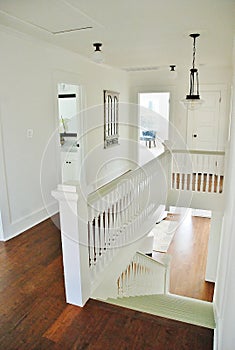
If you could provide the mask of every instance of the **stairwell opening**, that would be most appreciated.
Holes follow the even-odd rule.
[[[172,236],[169,248],[164,252],[153,250],[153,258],[158,259],[163,254],[168,254],[171,256],[170,275],[170,293],[212,302],[214,290],[214,282],[206,281],[208,249],[208,245],[211,227],[211,211],[187,208],[182,208],[171,207],[164,222],[173,222],[177,223],[175,232]]]

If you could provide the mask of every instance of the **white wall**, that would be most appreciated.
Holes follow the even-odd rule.
[[[119,91],[121,101],[128,101],[129,95],[128,75],[124,72],[95,64],[77,55],[64,50],[36,40],[1,26],[0,39],[1,48],[0,57],[0,143],[1,147],[0,152],[0,208],[2,217],[5,240],[32,226],[57,210],[57,206],[50,193],[56,186],[59,180],[58,150],[55,142],[51,142],[43,158],[44,152],[51,136],[56,130],[58,121],[57,112],[57,83],[61,82],[81,85],[83,89],[83,108],[103,105],[103,89]],[[93,137],[88,136],[87,141],[92,140],[91,144],[86,143],[86,151],[90,151],[98,145],[99,149],[98,157],[87,171],[87,184],[95,180],[97,172],[103,161],[122,157],[121,147],[115,147],[107,152],[103,147],[103,135],[101,125],[103,125],[103,110],[100,106],[98,109],[93,108],[94,114],[85,114],[89,119],[84,127],[93,129],[98,125],[98,130],[93,131]],[[128,167],[128,163],[120,161],[116,169],[117,173]],[[121,131],[121,138],[129,138],[128,128],[123,127]],[[124,155],[128,159],[132,156],[127,142]],[[27,129],[33,129],[34,133],[32,138],[26,138]],[[120,116],[121,122],[127,122],[128,114]],[[43,187],[44,201],[41,194],[41,187]],[[40,174],[43,171],[43,175],[40,181]],[[108,166],[105,171],[109,171]]]
[[[170,121],[173,127],[170,128],[170,135],[171,141],[176,143],[174,148],[178,148],[182,147],[180,137],[175,134],[174,126],[177,130],[177,131],[184,141],[186,141],[187,125],[187,112],[179,101],[182,99],[189,93],[189,71],[190,67],[180,67],[176,66],[177,75],[177,79],[172,79],[170,73],[167,68],[160,70],[152,71],[134,72],[130,73],[131,97],[131,101],[134,103],[138,103],[137,92],[153,92],[170,91],[171,95],[170,110]],[[199,67],[199,75],[201,90],[203,90],[203,85],[207,90],[209,86],[213,87],[218,85],[222,86],[225,91],[225,97],[222,101],[223,105],[225,102],[225,111],[222,112],[222,116],[223,122],[220,126],[221,131],[219,135],[223,134],[225,139],[227,138],[227,130],[229,111],[229,100],[231,81],[231,73],[232,69],[229,67],[210,67],[206,65],[206,66]],[[226,131],[222,131],[224,127]],[[203,94],[200,95],[203,99]]]
[[[230,136],[228,162],[227,160],[227,168],[225,188],[226,199],[225,200],[226,205],[225,209],[222,233],[222,239],[220,249],[219,265],[217,275],[217,280],[214,299],[217,318],[217,331],[216,333],[218,338],[216,341],[218,345],[218,350],[233,350],[235,342],[234,324],[235,306],[234,294],[235,292],[235,263],[234,258],[235,236],[235,227],[234,223],[235,213],[235,204],[234,200],[235,196],[235,185],[234,181],[235,165],[235,96],[233,96],[232,111]],[[233,86],[235,86],[235,73],[233,79]],[[234,61],[234,69],[235,67],[235,59]]]

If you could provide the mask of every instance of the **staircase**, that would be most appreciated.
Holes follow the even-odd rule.
[[[222,184],[224,174],[223,170],[224,154],[207,154],[195,152],[177,151],[172,155],[167,149],[164,153],[143,165],[125,173],[108,183],[104,183],[101,187],[84,188],[82,183],[68,183],[60,185],[52,194],[59,201],[66,299],[69,304],[84,306],[89,298],[102,300],[107,302],[145,312],[211,328],[215,327],[213,311],[213,304],[169,294],[169,260],[166,255],[165,261],[156,261],[137,251],[148,253],[152,251],[149,244],[149,233],[160,219],[166,206],[178,206],[204,209],[223,213],[224,200]],[[219,246],[217,235],[213,241],[213,253],[215,245]],[[210,265],[216,260],[209,253]]]
[[[104,292],[105,298],[101,297],[101,287],[99,287],[99,294],[96,298],[108,303],[142,312],[191,324],[211,329],[215,329],[215,323],[213,307],[213,303],[176,295],[169,293],[169,277],[170,257],[166,255],[158,261],[149,257],[142,253],[137,252],[128,266],[121,274],[117,280],[116,291],[116,296],[107,297],[107,288]],[[104,288],[109,284],[105,281]],[[96,299],[95,292],[92,298]]]

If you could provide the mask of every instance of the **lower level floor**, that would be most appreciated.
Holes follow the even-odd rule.
[[[171,256],[170,281],[170,293],[211,302],[213,301],[214,283],[208,282],[205,281],[206,269],[207,264],[208,244],[211,223],[210,212],[184,208],[178,214],[169,212],[166,220],[174,221],[178,223],[177,228],[167,252]],[[155,253],[154,251],[153,256],[157,257],[160,253]]]

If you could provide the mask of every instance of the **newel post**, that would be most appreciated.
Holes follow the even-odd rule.
[[[87,202],[79,186],[69,185],[58,185],[57,190],[52,191],[52,196],[59,201],[59,206],[61,230],[62,249],[63,259],[64,275],[66,298],[67,302],[74,305],[83,306],[90,297],[90,282],[89,265],[88,248],[87,219]]]

